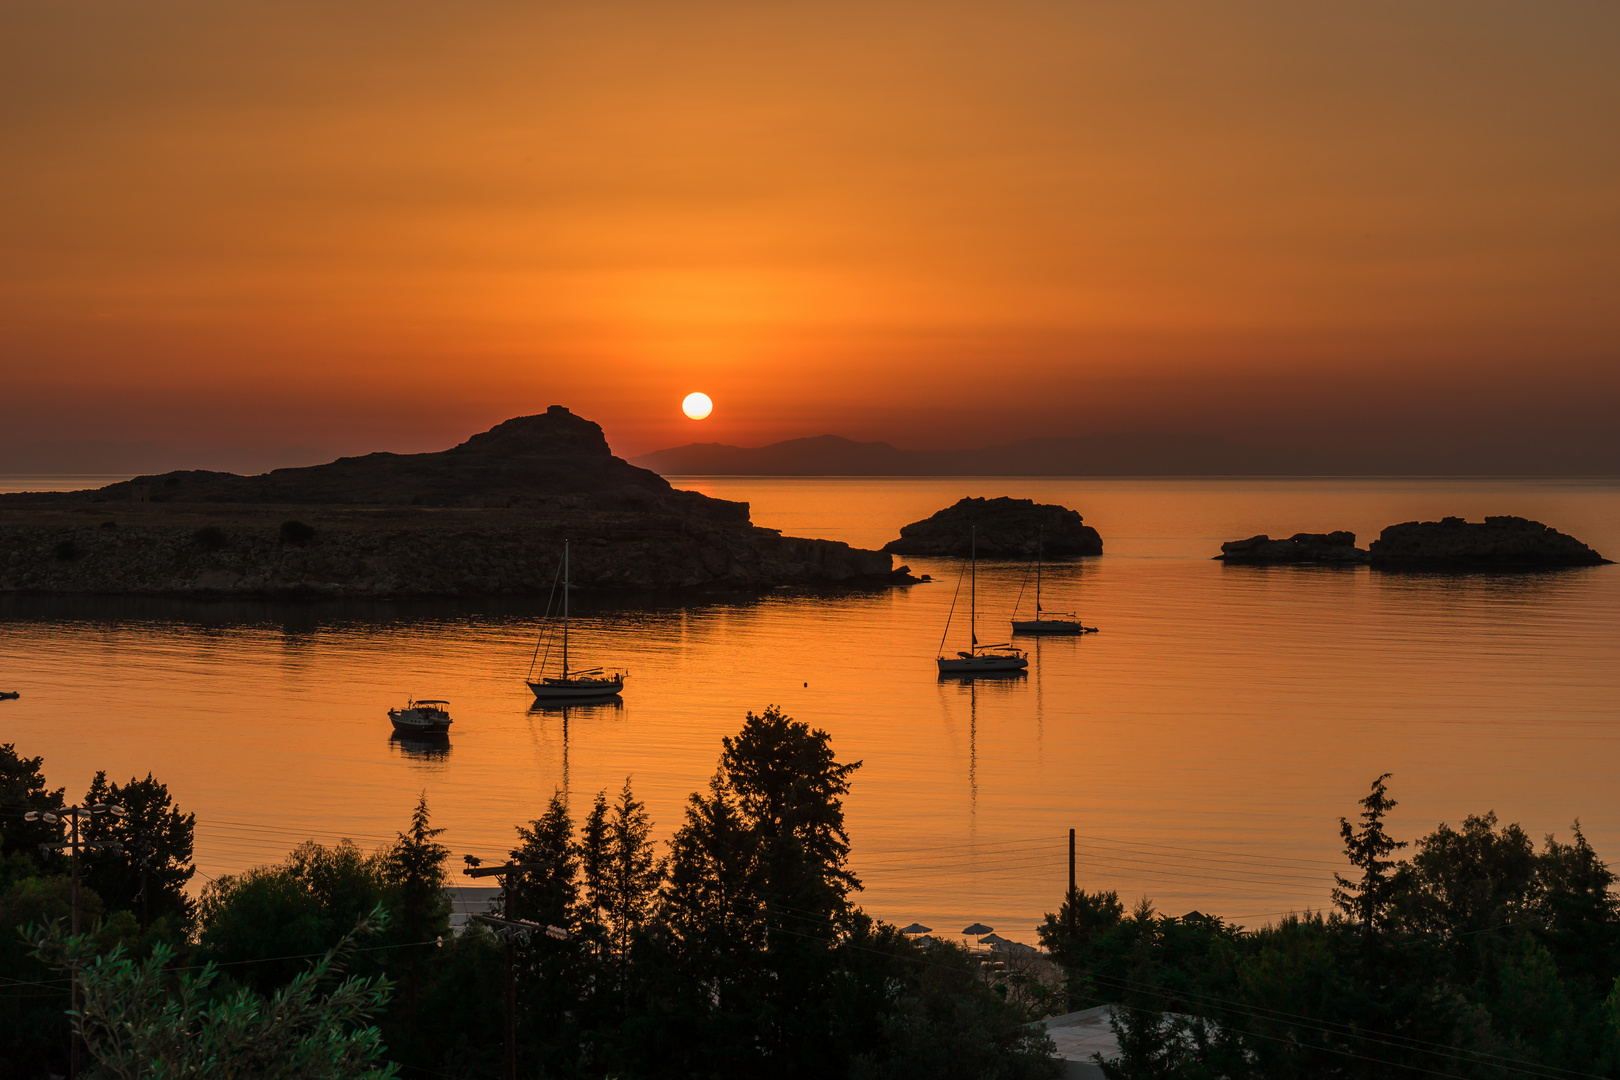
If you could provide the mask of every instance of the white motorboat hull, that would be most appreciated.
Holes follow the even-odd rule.
[[[405,710],[390,710],[389,715],[396,733],[419,735],[446,735],[452,721],[445,715],[424,715],[413,709]]]
[[[624,677],[596,678],[549,678],[527,684],[539,702],[580,702],[604,700],[618,696],[624,688]]]

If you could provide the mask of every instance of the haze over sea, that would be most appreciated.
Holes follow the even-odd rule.
[[[1031,639],[1027,678],[976,684],[938,681],[933,664],[961,568],[954,560],[906,560],[937,582],[878,594],[702,596],[647,601],[578,594],[575,648],[588,660],[626,665],[632,674],[622,704],[540,713],[523,685],[545,602],[250,603],[7,597],[0,600],[0,686],[24,696],[0,704],[0,740],[45,757],[47,777],[76,797],[99,767],[118,780],[152,771],[197,818],[197,865],[209,877],[278,859],[301,840],[351,837],[366,847],[393,837],[423,789],[454,853],[496,856],[559,785],[582,815],[592,794],[631,778],[665,838],[714,769],[720,738],[768,703],[831,733],[840,759],[863,761],[847,806],[864,907],[880,917],[952,930],[978,919],[1021,941],[1066,887],[1066,829],[1078,829],[1080,884],[1152,899],[1173,915],[1195,907],[1253,925],[1324,903],[1340,859],[1337,824],[1380,772],[1393,772],[1394,835],[1410,838],[1477,811],[1565,837],[1576,817],[1604,859],[1620,860],[1620,822],[1613,782],[1620,750],[1620,566],[1513,575],[1404,575],[1349,569],[1225,566],[1211,560],[1222,540],[1351,528],[1364,546],[1385,524],[1453,515],[1515,514],[1543,521],[1620,559],[1620,483],[1615,480],[829,479],[675,478],[676,485],[751,503],[756,524],[873,547],[963,495],[1013,495],[1072,506],[1104,535],[1105,556],[1046,567],[1047,609],[1072,609],[1102,632],[1079,639]],[[391,739],[385,711],[410,695],[451,699],[455,724],[447,753],[416,751]],[[980,640],[1002,641],[1015,603],[1030,604],[1028,566],[982,562],[979,575]],[[965,592],[946,649],[965,647]]]

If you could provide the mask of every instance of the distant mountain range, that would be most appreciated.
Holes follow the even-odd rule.
[[[1611,446],[1594,453],[1569,448],[1505,442],[1448,446],[1424,451],[1376,447],[1363,449],[1332,445],[1284,448],[1246,445],[1211,435],[1136,433],[1032,438],[1008,444],[963,450],[901,450],[885,442],[859,442],[833,435],[794,439],[752,448],[713,443],[696,443],[631,458],[632,463],[664,475],[820,476],[1025,475],[1215,476],[1223,475],[1620,475],[1620,457]]]

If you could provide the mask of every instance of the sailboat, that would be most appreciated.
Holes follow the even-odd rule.
[[[538,702],[572,703],[605,700],[618,696],[622,692],[628,672],[608,671],[601,667],[575,669],[570,667],[569,616],[569,543],[565,539],[562,572],[563,595],[561,628],[562,632],[561,669],[557,675],[547,677],[542,669],[542,677],[537,681],[532,678],[535,665],[531,662],[530,677],[525,680]],[[537,642],[536,657],[540,646]]]
[[[1035,618],[1031,620],[1011,619],[1012,630],[1016,634],[1043,635],[1075,635],[1097,632],[1095,628],[1085,626],[1074,617],[1073,613],[1060,613],[1050,616],[1044,612],[1041,602],[1043,535],[1043,530],[1038,533],[1037,558],[1036,563]]]
[[[941,676],[969,676],[1020,673],[1029,666],[1024,652],[1010,644],[979,645],[976,635],[976,528],[970,534],[970,650],[958,652],[953,658],[940,654],[936,661]],[[947,619],[946,634],[950,633]]]

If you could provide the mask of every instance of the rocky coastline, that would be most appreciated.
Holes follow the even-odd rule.
[[[143,477],[92,491],[0,495],[0,594],[363,598],[546,594],[554,586],[564,538],[572,541],[572,579],[583,589],[639,590],[883,587],[912,581],[887,554],[832,541],[789,537],[750,524],[747,505],[674,489],[663,478],[613,457],[598,426],[557,405],[542,415],[512,419],[445,452],[414,455],[376,454],[252,477],[193,471]]]
[[[980,558],[1034,558],[1039,548],[1047,558],[1065,558],[1103,554],[1102,539],[1096,529],[1085,525],[1079,512],[1057,504],[1039,504],[1029,499],[967,497],[925,519],[902,526],[899,538],[886,544],[882,551],[898,555],[927,557],[968,556],[973,543]]]

